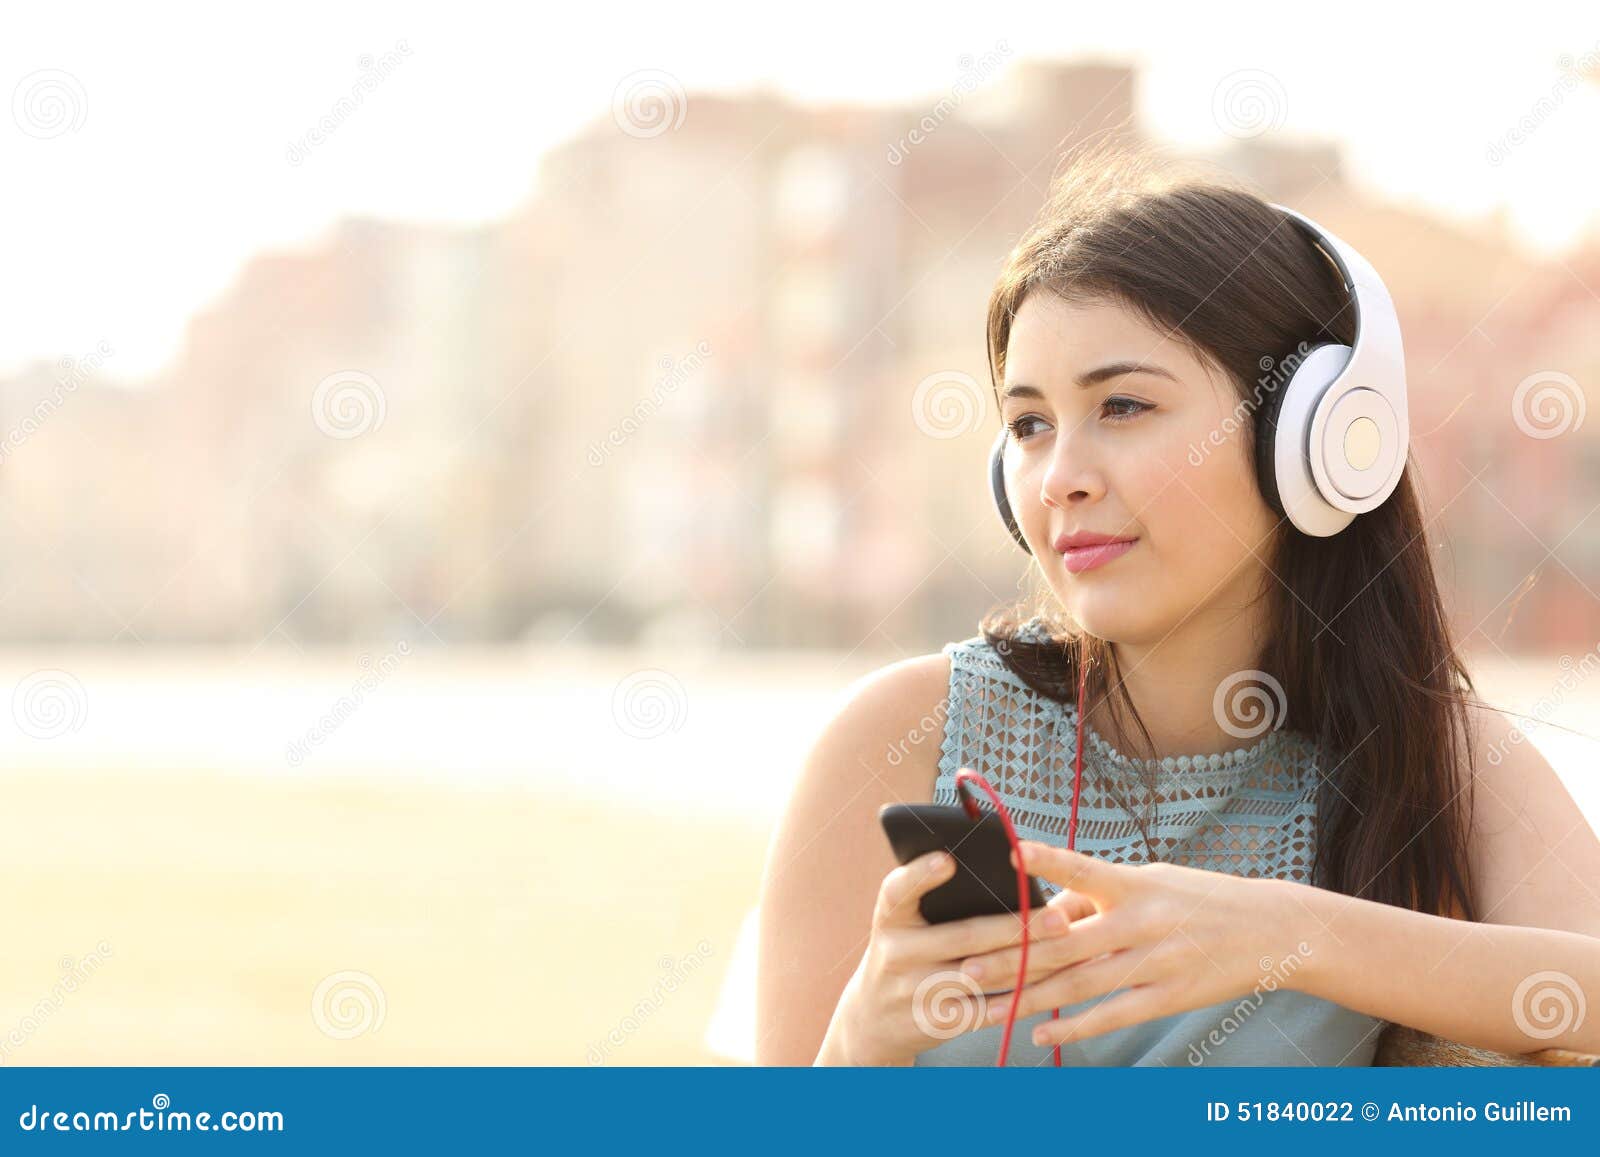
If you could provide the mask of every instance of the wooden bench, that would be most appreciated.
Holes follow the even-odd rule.
[[[1390,1023],[1381,1033],[1373,1064],[1379,1066],[1487,1066],[1491,1067],[1566,1066],[1600,1067],[1600,1055],[1555,1048],[1519,1055],[1506,1054],[1478,1048],[1447,1040],[1402,1025]]]

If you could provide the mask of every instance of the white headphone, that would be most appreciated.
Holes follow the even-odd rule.
[[[1279,204],[1271,205],[1304,230],[1335,266],[1356,311],[1353,345],[1325,342],[1311,347],[1286,383],[1268,390],[1255,415],[1255,462],[1260,488],[1269,506],[1308,536],[1329,537],[1346,528],[1356,515],[1379,507],[1397,488],[1409,450],[1409,428],[1402,339],[1391,297],[1377,272],[1358,252],[1304,216]],[[1029,551],[1005,493],[1003,460],[1007,431],[1002,427],[990,455],[989,476],[997,507],[1015,542]]]
[[[1265,486],[1270,482],[1269,503],[1305,534],[1323,538],[1340,532],[1359,514],[1380,506],[1396,489],[1408,456],[1409,430],[1403,349],[1399,322],[1389,292],[1375,270],[1357,251],[1298,212],[1276,204],[1272,206],[1299,225],[1335,264],[1356,311],[1353,346],[1329,343],[1313,347],[1286,384],[1270,393],[1257,414],[1258,472]]]

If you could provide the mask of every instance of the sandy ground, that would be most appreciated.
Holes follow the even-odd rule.
[[[877,661],[868,656],[778,657],[753,666],[675,664],[683,695],[671,729],[647,741],[619,730],[617,692],[647,660],[644,656],[587,657],[596,670],[511,656],[417,655],[303,768],[286,766],[283,745],[328,707],[360,668],[349,655],[264,660],[240,674],[208,656],[117,655],[0,656],[0,688],[21,684],[36,667],[68,667],[83,688],[74,729],[48,740],[0,727],[0,797],[9,820],[1,837],[0,1064],[718,1064],[748,1056],[753,1035],[753,921],[765,846],[794,769],[775,736],[811,737],[840,686]],[[1482,689],[1491,699],[1594,734],[1600,715],[1600,679],[1553,657],[1481,666]],[[1600,823],[1600,744],[1543,726],[1534,735],[1597,827]]]
[[[8,773],[2,784],[8,826],[0,847],[6,946],[0,957],[0,1064],[588,1064],[722,1064],[702,1042],[742,916],[756,901],[766,830],[756,823],[673,819],[551,799],[534,791],[314,779],[286,780],[141,771],[136,777]]]

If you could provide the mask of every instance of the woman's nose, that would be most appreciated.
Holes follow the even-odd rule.
[[[1058,445],[1046,470],[1041,486],[1041,498],[1046,506],[1063,507],[1099,498],[1104,492],[1104,483],[1099,471],[1086,452],[1082,441],[1064,437]]]

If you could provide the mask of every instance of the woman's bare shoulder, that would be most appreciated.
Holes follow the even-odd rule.
[[[777,837],[780,845],[793,841],[826,858],[862,859],[862,839],[867,841],[866,859],[874,870],[886,867],[888,848],[861,833],[877,825],[877,810],[886,803],[930,801],[939,764],[949,700],[951,660],[945,653],[935,653],[904,659],[863,674],[838,692],[825,723],[809,738]]]
[[[1468,844],[1480,912],[1486,922],[1553,928],[1600,936],[1600,897],[1583,882],[1600,878],[1600,837],[1544,754],[1530,741],[1530,734],[1541,722],[1494,708],[1473,708],[1459,777],[1463,790],[1470,784],[1471,819]]]
[[[858,780],[846,764],[852,764],[880,780],[893,796],[908,795],[915,800],[926,799],[936,773],[949,701],[951,659],[946,653],[932,653],[904,659],[877,669],[855,680],[839,694],[835,712],[817,739],[810,770],[817,774],[851,783]],[[825,754],[819,765],[815,757],[820,749]],[[837,757],[845,752],[852,757],[846,761]]]
[[[775,840],[777,855],[792,854],[825,863],[830,874],[849,877],[848,888],[857,888],[867,880],[878,880],[895,865],[879,826],[878,813],[886,803],[930,803],[938,771],[948,699],[950,659],[941,653],[902,660],[861,676],[840,692],[833,714],[810,742]]]

